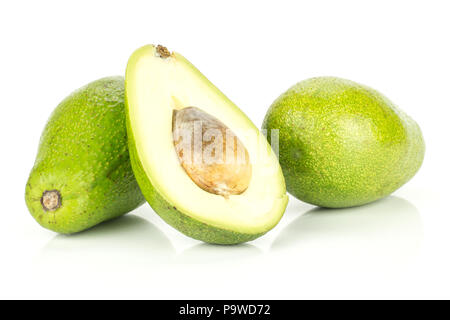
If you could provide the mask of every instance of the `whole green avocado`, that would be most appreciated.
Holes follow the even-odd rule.
[[[279,160],[286,180],[287,190],[295,197],[305,202],[324,207],[337,208],[362,205],[389,195],[413,177],[423,162],[425,147],[423,136],[417,123],[376,90],[349,80],[332,77],[320,77],[309,79],[296,84],[278,98],[269,109],[263,123],[263,130],[279,129]],[[271,140],[270,132],[267,139]]]
[[[106,220],[125,214],[142,204],[145,200],[134,177],[130,162],[127,144],[126,121],[124,101],[124,77],[108,77],[93,82],[75,91],[59,104],[52,114],[42,134],[36,160],[26,185],[26,203],[30,212],[39,224],[53,231],[66,234],[80,232]]]

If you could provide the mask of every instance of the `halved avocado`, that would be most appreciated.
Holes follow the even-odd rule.
[[[147,45],[134,52],[128,62],[125,85],[129,144],[132,167],[142,192],[151,206],[166,222],[186,235],[205,242],[221,244],[234,244],[252,240],[264,234],[276,225],[284,213],[288,201],[283,175],[276,156],[265,138],[241,110],[235,105],[190,63],[184,57],[161,46]]]

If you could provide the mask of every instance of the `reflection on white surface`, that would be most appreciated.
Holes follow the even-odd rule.
[[[208,293],[212,284],[225,292],[234,292],[234,297],[249,298],[236,293],[236,287],[244,286],[255,288],[255,293],[263,294],[266,284],[279,291],[270,291],[269,297],[279,297],[294,284],[299,293],[320,294],[321,287],[328,286],[328,290],[340,291],[340,287],[361,282],[354,277],[359,274],[375,283],[379,277],[393,272],[394,276],[404,271],[413,258],[418,254],[423,235],[420,215],[414,206],[407,201],[396,197],[390,197],[375,203],[355,208],[334,210],[315,208],[296,218],[279,233],[267,252],[258,246],[259,242],[230,246],[213,245],[200,243],[186,249],[176,251],[169,239],[150,222],[133,214],[105,223],[85,232],[69,236],[56,235],[38,254],[33,263],[31,278],[42,286],[51,286],[53,294],[58,298],[58,292],[67,288],[89,288],[94,285],[103,290],[115,292],[114,297],[129,296],[133,293],[155,298],[170,297],[209,297]],[[96,298],[95,292],[82,293]],[[192,296],[192,288],[196,288],[196,295]],[[219,290],[215,297],[222,297]],[[341,276],[348,271],[349,277]],[[297,206],[291,207],[297,213]]]
[[[308,211],[288,225],[279,235],[272,245],[271,252],[277,252],[282,256],[285,252],[289,252],[290,258],[284,257],[287,261],[298,264],[300,268],[308,270],[329,269],[342,269],[350,271],[402,268],[418,254],[423,236],[423,229],[419,212],[409,201],[396,197],[390,197],[365,206],[343,209],[326,209],[318,208]]]
[[[56,269],[75,269],[79,271],[115,271],[144,268],[150,265],[159,265],[169,262],[175,252],[168,238],[147,220],[131,214],[106,222],[86,231],[72,235],[57,235],[44,247],[35,259],[35,264],[40,267]]]

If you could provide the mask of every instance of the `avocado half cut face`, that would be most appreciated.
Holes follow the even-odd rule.
[[[145,197],[154,210],[168,223],[188,236],[210,243],[231,244],[252,240],[264,234],[277,224],[284,212],[288,200],[283,175],[276,156],[265,138],[241,110],[236,106],[193,66],[184,57],[161,46],[148,45],[136,50],[129,60],[126,75],[127,124],[131,159],[134,173]]]

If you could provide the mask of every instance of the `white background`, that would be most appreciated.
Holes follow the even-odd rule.
[[[0,261],[0,298],[345,298],[450,298],[450,237],[449,182],[450,48],[450,9],[448,1],[196,1],[42,1],[2,1],[0,5],[1,176]],[[97,78],[124,73],[128,57],[137,48],[148,43],[161,44],[184,55],[248,115],[259,128],[266,111],[275,98],[296,82],[315,76],[331,75],[350,79],[370,86],[385,94],[418,122],[423,130],[427,146],[425,162],[416,177],[388,198],[360,208],[339,210],[320,210],[292,198],[280,224],[265,236],[248,244],[231,247],[206,245],[183,236],[162,221],[147,204],[127,216],[74,236],[61,236],[40,227],[29,214],[24,202],[24,187],[36,153],[40,134],[51,111],[71,91]]]

